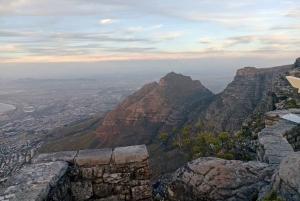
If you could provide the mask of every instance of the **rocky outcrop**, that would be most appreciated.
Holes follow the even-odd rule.
[[[259,194],[259,199],[257,200],[261,201],[272,189],[275,189],[280,197],[285,199],[288,201],[296,201],[300,200],[300,167],[299,169],[300,163],[300,152],[296,152],[284,158],[276,170],[272,178],[270,185],[267,186],[262,189]]]
[[[172,72],[161,79],[158,83],[154,82],[143,86],[140,90],[129,96],[111,112],[105,116],[103,123],[97,131],[97,135],[103,140],[101,146],[112,147],[116,145],[131,145],[134,143],[148,143],[156,136],[155,134],[162,130],[167,130],[176,125],[179,125],[185,122],[188,114],[196,105],[205,105],[207,100],[213,96],[213,93],[207,89],[198,81],[193,81],[190,77]]]
[[[189,163],[172,174],[170,181],[167,185],[167,190],[168,198],[173,201],[216,200],[227,200],[236,201],[241,200],[245,201],[249,200],[250,201],[256,196],[260,189],[269,185],[272,176],[276,166],[254,161],[249,162],[235,161],[229,161],[217,158],[199,158]]]
[[[295,68],[300,68],[300,58],[297,58],[294,64]]]

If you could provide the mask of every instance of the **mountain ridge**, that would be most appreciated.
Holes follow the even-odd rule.
[[[238,70],[234,79],[221,94],[214,94],[204,87],[199,80],[193,80],[189,77],[171,72],[166,75],[157,82],[153,82],[145,85],[138,91],[127,97],[111,112],[106,115],[102,124],[97,130],[97,135],[104,140],[102,146],[126,146],[135,143],[150,143],[151,140],[160,133],[170,131],[173,126],[182,126],[186,124],[201,122],[211,122],[220,132],[223,131],[233,132],[240,129],[245,120],[261,103],[261,99],[271,102],[268,92],[272,90],[278,75],[284,74],[288,70],[295,66],[293,64],[269,68],[264,68],[246,67]],[[266,110],[271,110],[273,106],[268,105]]]

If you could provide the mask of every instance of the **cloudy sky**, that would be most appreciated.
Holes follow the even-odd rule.
[[[148,1],[138,0],[0,0],[0,67],[17,66],[21,67],[34,63],[74,63],[118,61],[144,61],[210,59],[222,58],[231,59],[238,59],[245,58],[264,61],[291,61],[300,56],[300,0],[201,0],[152,0]]]

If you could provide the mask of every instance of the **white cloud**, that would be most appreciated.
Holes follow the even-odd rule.
[[[136,32],[149,31],[161,28],[163,25],[161,24],[157,24],[159,25],[155,25],[150,27],[141,27],[143,26],[132,27],[126,28],[126,32],[132,32],[130,33]]]
[[[211,43],[214,41],[210,38],[206,38],[208,37],[204,38],[200,38],[200,43]]]
[[[173,40],[175,38],[180,36],[182,34],[178,33],[170,33],[168,34],[161,37],[161,38],[165,40]]]
[[[287,13],[284,14],[285,17],[289,17],[294,18],[300,17],[300,13],[299,12],[300,6],[297,7],[291,10]]]
[[[109,19],[102,19],[100,22],[100,24],[104,25],[109,24],[113,24],[119,22],[119,20]]]

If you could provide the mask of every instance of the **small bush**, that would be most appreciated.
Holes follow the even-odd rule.
[[[264,197],[262,201],[286,201],[285,199],[281,198],[277,195],[277,193],[275,189],[271,190],[269,194],[265,197]]]

